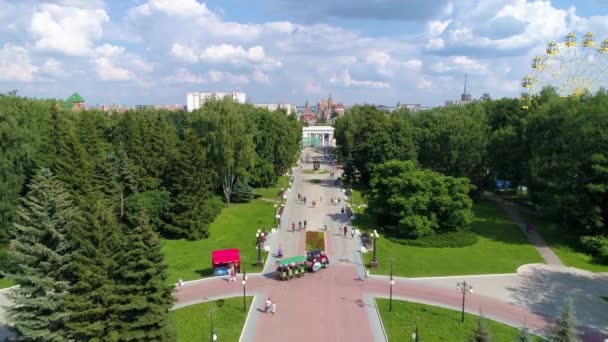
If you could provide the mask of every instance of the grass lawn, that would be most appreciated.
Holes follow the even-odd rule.
[[[477,323],[477,316],[465,312],[465,322],[461,324],[461,312],[449,309],[397,300],[392,300],[392,312],[388,312],[389,300],[376,298],[377,303],[387,336],[389,341],[411,341],[415,324],[418,317],[418,332],[420,341],[467,341]],[[484,322],[491,334],[493,341],[514,341],[520,330],[495,321],[483,318]],[[538,337],[534,337],[531,341],[543,341]]]
[[[564,227],[552,221],[524,210],[520,210],[520,214],[529,222],[534,224],[537,230],[541,235],[553,251],[565,265],[587,270],[594,272],[608,272],[608,265],[604,264],[597,259],[581,250],[578,239],[579,235],[574,235]]]
[[[389,259],[394,257],[394,274],[401,276],[408,276],[412,277],[508,273],[514,273],[519,266],[530,263],[540,263],[544,261],[515,224],[509,220],[504,211],[493,202],[480,200],[474,203],[475,219],[471,229],[480,237],[476,244],[460,248],[427,248],[407,246],[392,242],[380,237],[377,241],[377,258],[380,263],[378,269],[370,269],[373,274],[388,274],[390,266]],[[374,228],[373,221],[363,213],[356,222],[361,228],[369,230]],[[364,262],[369,266],[372,256],[371,252],[364,255]]]
[[[5,278],[0,278],[0,289],[7,288],[13,286],[14,284],[12,280]]]
[[[186,342],[195,341],[207,341],[210,339],[211,331],[210,311],[213,310],[213,322],[218,341],[238,341],[240,336],[248,313],[243,311],[243,297],[233,297],[235,298],[223,299],[197,304],[171,311],[169,316],[172,323],[175,328],[177,336],[177,341],[182,341]],[[249,311],[253,297],[246,297],[247,305]]]
[[[258,229],[264,228],[268,231],[275,223],[274,210],[274,204],[261,199],[257,199],[249,203],[232,204],[224,208],[221,213],[209,227],[210,235],[208,239],[189,241],[184,239],[164,241],[163,251],[165,255],[165,261],[169,265],[168,274],[168,283],[176,283],[180,276],[184,281],[207,277],[212,275],[211,262],[211,250],[239,247],[242,260],[247,272],[259,272],[262,268],[254,266],[258,255],[256,244],[256,239],[255,235]],[[265,261],[266,253],[262,251],[262,257]]]
[[[318,231],[307,231],[306,234],[306,241],[305,250],[308,251],[315,249],[325,250],[325,237],[324,232]]]
[[[289,186],[289,176],[283,176],[279,177],[275,186],[268,188],[256,188],[255,191],[256,195],[259,197],[271,200],[279,200],[278,194],[281,188],[287,189]]]

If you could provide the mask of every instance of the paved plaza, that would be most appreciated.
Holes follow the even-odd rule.
[[[347,216],[339,211],[344,204],[344,194],[327,172],[314,174],[301,172],[311,169],[312,163],[293,168],[293,185],[288,193],[280,230],[271,235],[269,242],[271,251],[261,274],[248,274],[247,293],[255,297],[241,336],[241,341],[271,342],[276,341],[385,341],[386,337],[373,298],[387,298],[389,291],[388,276],[373,276],[365,279],[365,270],[361,260],[359,239],[350,235],[351,222]],[[608,295],[608,274],[596,274],[562,266],[550,250],[542,255],[548,260],[547,264],[522,265],[514,274],[419,278],[395,278],[393,293],[394,298],[460,310],[462,294],[455,289],[456,282],[465,280],[474,286],[475,293],[467,296],[466,311],[473,314],[483,313],[485,317],[517,327],[525,323],[535,333],[546,332],[566,296],[572,296],[579,322],[584,326],[585,341],[604,341],[608,336],[608,304],[598,297]],[[292,232],[291,222],[308,221],[308,230],[323,231],[323,223],[327,220],[326,251],[330,259],[330,267],[315,273],[309,273],[301,278],[284,281],[275,280],[275,254],[282,243],[285,256],[303,255],[305,247],[305,230]],[[243,290],[240,282],[230,283],[223,276],[185,282],[182,290],[176,293],[176,308],[216,299],[241,296]],[[278,305],[276,315],[265,314],[262,310],[268,296]],[[540,237],[532,236],[533,242],[538,248],[545,248]],[[346,237],[337,228],[348,224],[349,232]],[[332,205],[329,199],[339,197],[343,198],[339,205]],[[329,164],[321,164],[321,171],[334,170]],[[298,200],[298,194],[308,197],[306,205]],[[0,303],[7,303],[0,290]],[[314,208],[311,203],[313,199],[318,203]],[[506,211],[513,217],[514,213],[512,209]],[[303,151],[312,155],[312,149]]]

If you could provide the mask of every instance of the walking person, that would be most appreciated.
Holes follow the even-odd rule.
[[[346,237],[348,228],[347,228],[346,224],[343,229],[344,235],[344,237]]]
[[[298,226],[298,230],[299,232],[302,228],[302,223],[303,222],[299,221]]]
[[[292,222],[292,232],[295,232],[295,222],[296,221]]]
[[[266,314],[271,308],[272,304],[271,298],[269,297],[268,297],[265,303],[265,310]]]
[[[181,291],[182,289],[183,281],[181,277],[180,277],[178,281],[178,291]]]
[[[326,219],[324,222],[324,228],[326,232],[328,228],[328,223]]]
[[[351,230],[351,239],[354,239],[355,231],[352,227]]]
[[[307,225],[307,221],[305,218],[304,223],[304,228],[306,231]]]
[[[271,314],[274,315],[276,311],[276,303],[272,303],[271,308]]]
[[[300,193],[298,193],[298,201],[300,201],[301,197]]]
[[[232,264],[229,271],[230,277],[229,283],[230,282],[236,282],[236,271],[234,265]]]

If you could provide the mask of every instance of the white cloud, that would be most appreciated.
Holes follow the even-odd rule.
[[[132,79],[133,75],[131,71],[127,69],[115,66],[109,59],[105,57],[95,59],[96,71],[98,76],[100,80],[107,81],[127,81]]]
[[[151,0],[130,10],[132,15],[139,16],[148,16],[155,12],[160,12],[170,16],[192,17],[199,16],[209,16],[213,14],[207,9],[206,5],[195,0]]]
[[[143,59],[139,57],[135,57],[131,60],[131,64],[138,70],[147,73],[152,72],[154,69],[154,65],[143,60]]]
[[[439,73],[444,73],[455,72],[477,74],[484,74],[487,69],[485,65],[477,61],[466,56],[454,56],[442,61],[438,62],[432,66],[433,70]]]
[[[221,71],[215,70],[211,70],[207,73],[211,82],[219,83],[220,82],[225,82],[233,84],[247,84],[251,81],[244,75],[239,75],[228,72]]]
[[[105,57],[115,57],[122,54],[125,50],[125,48],[124,47],[116,46],[108,44],[103,44],[95,49],[98,55]]]
[[[183,68],[179,68],[175,74],[165,78],[165,83],[175,84],[173,83],[201,84],[208,82],[203,76],[190,73],[187,69]]]
[[[185,45],[178,43],[173,43],[170,53],[175,57],[186,62],[193,63],[197,62],[199,58],[198,54],[195,49]]]
[[[430,39],[424,47],[430,50],[439,50],[445,47],[445,43],[443,39],[441,38],[432,38],[434,39]]]
[[[56,51],[67,55],[78,56],[91,55],[93,43],[101,38],[103,31],[103,25],[109,21],[109,17],[103,9],[82,8],[52,4],[42,4],[36,10],[32,17],[29,30],[36,39],[35,45],[38,49]]]
[[[377,72],[382,75],[390,77],[396,73],[404,69],[407,71],[419,71],[423,64],[421,60],[417,59],[412,59],[403,61],[393,60],[391,56],[387,52],[383,51],[374,50],[374,51],[369,52],[366,58],[366,62],[371,65],[375,66]]]
[[[65,75],[66,73],[62,66],[62,63],[57,60],[53,58],[48,58],[40,68],[40,72],[44,74],[57,77]]]
[[[311,81],[307,81],[304,86],[304,91],[308,94],[313,95],[317,95],[322,93],[322,90],[320,85]]]
[[[265,56],[264,49],[260,46],[255,46],[246,50],[241,46],[235,46],[228,44],[222,44],[220,45],[213,45],[204,49],[200,56],[201,59],[210,62],[228,62],[236,64],[242,63],[246,61],[254,62],[259,62],[263,60]]]
[[[33,66],[29,53],[24,47],[16,46],[6,43],[0,50],[0,80],[3,81],[30,82],[34,80],[34,76],[38,69],[34,64]]]
[[[270,79],[268,75],[262,71],[258,70],[255,70],[252,75],[253,80],[259,83],[267,84],[270,83]]]
[[[349,70],[346,69],[341,72],[337,74],[330,78],[330,83],[333,84],[346,87],[348,88],[352,87],[375,88],[389,88],[390,86],[388,83],[379,81],[363,80],[356,80],[351,77]]]
[[[429,90],[432,88],[433,84],[432,82],[424,77],[422,77],[418,80],[417,85],[417,89],[424,90]]]

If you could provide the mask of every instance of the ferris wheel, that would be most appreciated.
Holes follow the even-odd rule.
[[[568,34],[563,42],[551,42],[547,45],[544,55],[534,57],[531,64],[532,71],[522,79],[522,85],[524,89],[522,96],[522,108],[527,109],[539,95],[543,88],[549,86],[553,87],[560,96],[580,96],[584,94],[597,92],[600,88],[608,86],[608,39],[604,39],[601,43],[596,44],[594,33],[589,32],[585,34],[582,41],[578,41],[574,33]]]

